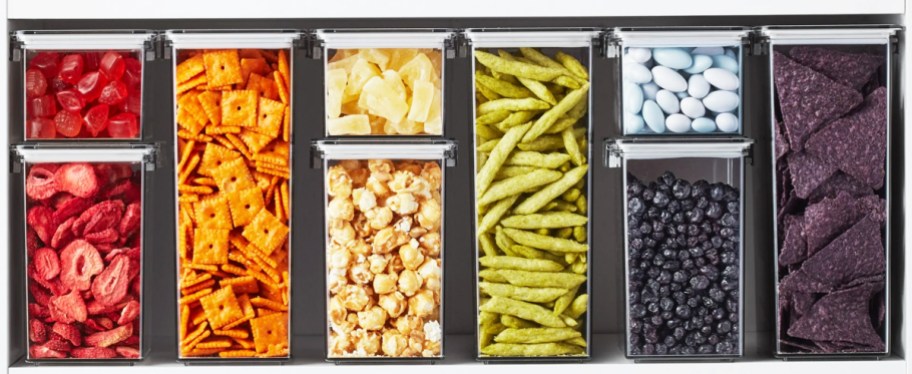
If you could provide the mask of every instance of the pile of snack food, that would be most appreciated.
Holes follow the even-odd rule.
[[[886,176],[887,138],[887,92],[883,82],[884,56],[857,49],[797,46],[773,51],[773,72],[778,108],[775,136],[779,254],[779,340],[781,352],[824,353],[885,352],[885,286],[886,256],[884,247]]]
[[[395,160],[345,160],[331,166],[326,175],[327,206],[326,215],[328,240],[326,245],[328,302],[328,350],[330,358],[369,357],[439,357],[442,353],[441,305],[442,301],[441,267],[442,231],[442,172],[439,161]]]
[[[478,168],[475,179],[479,260],[479,351],[482,356],[565,356],[586,354],[585,314],[588,308],[587,282],[589,249],[588,232],[587,174],[589,70],[572,56],[562,51],[550,56],[537,49],[522,47],[516,55],[500,49],[496,54],[480,50],[475,51],[476,125],[476,163]]]
[[[42,164],[30,164],[26,180],[28,284],[28,358],[33,359],[134,359],[140,357],[141,245],[142,192],[140,174],[134,172],[131,164],[121,163],[90,164],[84,163]]]
[[[207,357],[238,358],[287,357],[289,353],[289,279],[290,157],[290,107],[288,50],[179,50],[176,72],[177,113],[179,162],[177,166],[179,261],[179,333],[181,357]]]

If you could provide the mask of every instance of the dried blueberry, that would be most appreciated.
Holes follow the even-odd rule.
[[[699,275],[690,279],[690,283],[693,288],[697,290],[702,290],[708,288],[710,284],[710,280],[707,276],[703,275]]]

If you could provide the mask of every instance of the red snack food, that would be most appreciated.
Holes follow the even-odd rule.
[[[72,356],[76,358],[93,359],[99,359],[114,358],[118,356],[117,352],[114,349],[97,347],[89,347],[85,348],[74,348],[71,353]]]
[[[139,203],[135,202],[128,205],[120,224],[118,230],[122,235],[127,236],[139,228],[141,213],[141,208]]]
[[[106,200],[91,207],[80,215],[79,220],[86,223],[78,222],[74,223],[74,230],[79,230],[76,232],[81,232],[85,235],[96,232],[99,232],[111,228],[116,228],[120,221],[124,210],[124,203],[119,200]]]
[[[82,128],[83,120],[78,114],[68,111],[60,111],[54,116],[54,120],[57,132],[65,137],[69,137],[71,138],[79,135]]]
[[[28,109],[33,117],[50,118],[54,116],[57,111],[55,97],[51,95],[43,95],[30,100]]]
[[[139,358],[139,351],[138,349],[126,346],[118,346],[114,348],[118,355],[125,358]]]
[[[40,240],[44,243],[49,243],[51,236],[56,228],[53,218],[53,212],[50,208],[43,206],[36,206],[28,210],[26,220],[27,218],[27,224],[34,229]]]
[[[85,240],[93,244],[108,244],[117,242],[119,238],[119,234],[117,230],[113,228],[109,228],[104,230],[85,234]]]
[[[29,61],[28,68],[35,68],[42,72],[47,79],[50,79],[58,75],[60,56],[58,52],[47,52],[39,52]]]
[[[74,217],[70,217],[58,226],[56,231],[53,236],[50,243],[51,247],[56,249],[60,248],[64,246],[74,239],[74,234],[71,229],[73,222],[77,219]]]
[[[59,78],[63,81],[70,84],[75,84],[79,81],[83,74],[84,62],[83,56],[80,54],[70,54],[63,57],[58,74]]]
[[[81,239],[77,239],[64,248],[60,255],[61,267],[60,278],[64,285],[75,290],[88,290],[91,285],[91,277],[102,272],[104,265],[100,256],[96,248],[86,241]]]
[[[125,65],[125,69],[124,74],[122,77],[122,81],[131,87],[139,87],[141,83],[142,75],[142,64],[137,58],[128,57],[123,59]]]
[[[25,85],[26,89],[26,98],[35,98],[44,95],[48,87],[48,81],[40,70],[33,68],[31,68],[26,71],[26,81]]]
[[[106,76],[110,80],[120,80],[125,71],[126,67],[124,59],[120,53],[109,51],[104,54],[100,61],[99,66],[100,72]]]
[[[61,337],[52,333],[50,338],[44,345],[45,347],[56,351],[65,352],[69,352],[73,349],[72,344]]]
[[[84,117],[87,129],[92,136],[96,136],[106,129],[108,127],[109,105],[100,104],[94,106],[87,111]]]
[[[56,210],[54,213],[54,219],[60,222],[83,212],[92,205],[92,200],[84,198],[72,197],[56,205]]]
[[[90,346],[97,347],[108,347],[122,341],[131,336],[133,332],[133,328],[132,324],[127,324],[110,330],[96,333],[90,335],[85,338],[85,343]]]
[[[28,121],[28,125],[26,131],[28,137],[32,138],[51,139],[56,137],[56,131],[54,121],[46,118],[35,118]]]
[[[58,92],[56,94],[57,101],[63,110],[78,113],[86,106],[86,101],[80,93],[74,89],[66,89]]]
[[[44,358],[66,358],[66,353],[56,351],[41,345],[32,345],[29,349],[29,356],[32,358],[37,358],[39,359]]]
[[[136,319],[139,315],[140,311],[140,303],[134,300],[131,300],[126,304],[122,310],[117,322],[118,325],[125,325],[130,323]]]
[[[137,116],[132,113],[121,113],[111,117],[108,121],[108,132],[111,138],[135,138],[139,136],[139,126]]]
[[[121,301],[128,291],[129,281],[130,261],[126,256],[120,255],[113,259],[109,265],[92,283],[92,291],[95,300],[103,304],[113,305]]]
[[[36,273],[41,277],[46,280],[52,279],[58,275],[60,270],[59,261],[56,251],[50,248],[45,247],[37,250],[34,255],[32,261],[35,265]]]
[[[79,329],[75,326],[71,324],[56,322],[52,327],[51,331],[55,334],[59,336],[63,339],[70,342],[74,346],[80,346],[82,339],[82,335]]]
[[[68,294],[61,296],[51,296],[49,303],[49,307],[51,319],[57,322],[71,323],[74,322],[84,322],[87,317],[87,310],[83,299],[77,291],[73,291]]]
[[[29,340],[35,343],[44,343],[47,339],[47,328],[45,324],[40,320],[33,318],[29,320]]]
[[[119,81],[111,81],[103,88],[97,102],[104,104],[115,105],[121,103],[127,98],[128,94],[127,86],[123,83]]]
[[[69,192],[76,196],[86,198],[93,197],[97,192],[99,188],[97,179],[92,165],[85,163],[72,163],[64,165],[57,170],[55,174],[56,183],[59,190]]]
[[[26,195],[32,199],[41,200],[47,199],[51,197],[57,192],[56,181],[54,176],[54,172],[42,166],[34,166],[29,171],[26,184]]]
[[[89,101],[93,101],[99,98],[102,90],[108,81],[106,77],[99,72],[91,72],[82,76],[76,85],[77,90]]]

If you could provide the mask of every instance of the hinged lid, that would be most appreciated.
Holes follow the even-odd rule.
[[[173,49],[201,49],[224,48],[248,48],[271,49],[288,49],[292,48],[296,40],[301,37],[302,32],[295,30],[167,30],[165,36]]]
[[[593,44],[593,40],[599,37],[600,33],[597,29],[578,28],[530,29],[516,28],[478,28],[466,30],[466,35],[474,48],[507,48],[512,47],[516,48],[523,47],[561,47],[565,48],[578,47],[589,47]]]
[[[840,25],[838,26],[766,26],[759,29],[761,36],[768,39],[771,44],[791,45],[804,44],[888,44],[894,42],[894,35],[902,28],[894,25]]]
[[[446,166],[455,166],[457,145],[455,141],[449,140],[392,140],[379,142],[375,140],[357,139],[347,139],[343,140],[320,140],[312,142],[312,160],[314,168],[320,165],[319,159],[326,160],[354,160],[387,159],[446,160]]]
[[[125,162],[146,164],[147,170],[154,170],[156,150],[154,146],[129,144],[99,144],[85,143],[80,147],[73,147],[69,145],[40,143],[15,146],[14,151],[17,160],[21,163],[93,162]]]
[[[445,29],[322,29],[316,31],[316,35],[326,49],[387,48],[423,48],[444,49],[446,41],[454,35],[453,31]]]
[[[15,37],[25,49],[36,50],[98,50],[102,49],[117,50],[142,50],[150,47],[155,35],[152,31],[144,30],[99,30],[95,31],[83,30],[76,31],[57,30],[53,31],[17,31]]]
[[[650,141],[623,139],[606,139],[604,144],[605,156],[605,166],[613,168],[621,166],[621,159],[663,159],[686,158],[742,158],[749,155],[750,150],[753,140],[745,137],[727,140],[689,139],[685,142]]]
[[[719,28],[703,27],[657,28],[616,28],[610,34],[608,42],[628,46],[657,47],[688,47],[741,45],[750,43],[750,30],[741,27]]]

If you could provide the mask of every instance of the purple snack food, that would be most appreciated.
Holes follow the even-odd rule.
[[[795,264],[804,260],[807,256],[807,243],[805,237],[805,231],[803,216],[787,215],[784,220],[784,227],[785,237],[780,250],[779,259],[779,265],[784,266]]]
[[[863,183],[852,177],[840,171],[836,173],[827,180],[821,184],[809,195],[807,200],[813,204],[827,197],[832,198],[836,197],[841,191],[849,194],[853,197],[859,197],[872,194],[874,191]]]
[[[810,257],[819,249],[823,247],[838,235],[858,221],[862,214],[857,207],[853,198],[849,194],[841,193],[836,198],[826,198],[815,204],[808,205],[805,212],[808,221],[804,231],[807,242],[807,252]]]
[[[884,351],[884,343],[881,338],[873,328],[869,311],[869,301],[873,295],[883,289],[883,283],[867,283],[850,289],[834,292],[822,297],[810,310],[788,329],[788,335],[817,342],[827,342],[838,341],[855,343],[863,346],[858,348],[868,348],[872,351]]]
[[[774,74],[776,90],[778,94],[781,112],[790,148],[796,151],[801,151],[808,136],[815,131],[822,125],[847,113],[862,102],[863,98],[859,92],[834,81],[824,75],[797,63],[782,53],[774,51]]]
[[[883,186],[885,174],[886,144],[886,89],[882,86],[869,95],[860,109],[842,118],[835,120],[810,137],[806,144],[807,152],[838,168],[876,190]]]
[[[860,90],[869,81],[883,63],[883,57],[866,53],[852,53],[817,47],[799,46],[791,49],[789,56],[796,62],[811,68],[838,82],[855,89]]]
[[[782,157],[789,153],[790,149],[786,136],[783,133],[783,126],[781,122],[777,121],[774,126],[775,126],[775,154],[777,160],[781,159]]]
[[[885,262],[883,245],[880,238],[880,226],[868,217],[864,217],[856,224],[835,239],[817,253],[808,257],[802,265],[801,271],[817,281],[835,288],[845,285],[858,278],[879,275],[885,271]]]
[[[807,198],[810,194],[815,189],[837,172],[837,168],[821,160],[814,156],[801,152],[792,152],[787,158],[788,164],[790,168],[792,183],[796,195],[801,198]]]

